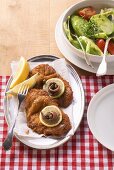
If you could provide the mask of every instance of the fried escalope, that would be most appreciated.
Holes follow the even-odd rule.
[[[27,124],[29,128],[30,128],[35,132],[39,134],[43,134],[47,136],[62,136],[68,132],[71,128],[71,126],[69,118],[61,109],[62,115],[62,120],[57,126],[53,127],[48,127],[42,124],[39,117],[41,110],[47,106],[53,105],[58,106],[57,100],[56,100],[49,96],[47,92],[41,89],[31,89],[28,93],[25,99],[25,106],[26,112]]]
[[[58,104],[60,107],[64,107],[64,108],[68,107],[71,103],[73,99],[73,92],[71,87],[69,83],[58,74],[57,73],[54,68],[50,66],[47,64],[41,64],[39,65],[33,69],[31,70],[30,75],[31,76],[32,76],[37,73],[39,73],[39,77],[37,82],[35,88],[39,88],[38,89],[43,87],[43,83],[44,84],[46,80],[53,78],[57,78],[61,79],[64,83],[65,87],[65,90],[63,94],[58,98],[57,99]]]

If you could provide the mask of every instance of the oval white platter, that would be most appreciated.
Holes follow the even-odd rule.
[[[67,64],[69,74],[71,81],[72,79],[72,83],[71,85],[73,90],[73,94],[74,92],[76,97],[76,102],[74,106],[73,104],[73,109],[74,127],[74,128],[75,133],[80,123],[83,116],[84,110],[84,105],[85,101],[84,96],[84,92],[81,81],[78,75],[74,69],[73,69],[71,65]],[[18,136],[20,135],[15,134],[16,138],[17,138],[23,143],[33,148],[40,149],[49,149],[57,147],[61,145],[67,141],[71,138],[71,136],[63,137],[65,138],[55,139],[47,138],[43,137],[36,139],[31,139],[24,137]],[[47,55],[43,55],[41,56],[37,56],[30,59],[29,58],[29,62],[36,62],[41,64],[42,63],[49,63],[59,58],[56,58],[58,57]],[[9,115],[9,110],[10,106],[7,104],[9,103],[7,98],[5,96],[4,101],[4,108],[5,116],[8,126],[12,125],[11,124],[11,118]],[[9,82],[8,80],[6,91],[9,89],[10,84],[12,80],[12,77],[10,77]]]
[[[113,151],[114,151],[114,130],[113,132],[114,124],[114,84],[112,84],[105,87],[98,92],[96,94],[92,99],[89,105],[87,113],[87,119],[89,127],[91,131],[97,140],[103,145],[107,148]]]

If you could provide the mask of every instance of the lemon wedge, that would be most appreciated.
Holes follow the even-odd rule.
[[[14,75],[13,76],[13,80],[10,86],[10,89],[15,88],[13,87],[20,83],[24,81],[24,79],[25,81],[28,76],[30,70],[29,65],[25,58],[23,57],[21,57],[19,62],[18,67]]]
[[[28,89],[33,87],[35,85],[39,74],[38,73],[34,75],[30,78],[17,85],[13,88],[6,92],[6,94],[13,94],[13,95],[17,94],[19,89],[22,85],[26,85],[28,88]]]

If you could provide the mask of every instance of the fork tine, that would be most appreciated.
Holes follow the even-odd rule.
[[[25,85],[23,90],[23,94],[26,95],[28,91],[29,87],[28,85]]]
[[[21,85],[18,91],[18,94],[22,94],[24,89],[24,86],[26,85]]]
[[[21,85],[18,90],[18,94],[21,93],[22,89],[22,85]]]
[[[28,84],[26,90],[25,95],[27,95],[29,88]]]
[[[21,94],[25,95],[26,87],[26,85],[23,85],[23,89]]]
[[[18,94],[26,95],[28,93],[29,87],[27,84],[22,84],[24,85],[21,85],[18,91]]]

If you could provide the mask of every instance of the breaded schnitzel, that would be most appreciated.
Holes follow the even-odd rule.
[[[45,83],[46,80],[57,77],[57,78],[61,79],[64,83],[65,87],[65,90],[63,94],[58,98],[57,97],[57,101],[59,105],[60,106],[65,108],[69,106],[71,103],[73,99],[73,92],[71,87],[69,83],[70,82],[68,82],[65,80],[58,74],[57,73],[54,68],[50,66],[47,64],[41,64],[39,65],[33,69],[32,70],[30,73],[30,76],[35,75],[33,74],[39,73],[39,78],[36,84],[35,88],[42,88],[44,83]]]
[[[65,91],[64,92],[57,100],[59,106],[62,107],[66,108],[67,107],[72,103],[73,97],[73,92],[71,87],[69,83],[70,82],[68,82],[65,80],[60,76],[57,77],[59,78],[64,82],[65,86]]]
[[[29,75],[30,77],[36,74],[37,73],[39,73],[40,77],[40,79],[39,77],[35,87],[40,88],[42,88],[44,81],[48,80],[49,79],[57,76],[57,74],[54,68],[50,66],[47,64],[41,64],[32,69]]]
[[[58,137],[65,135],[71,128],[71,126],[69,118],[61,109],[62,117],[62,121],[56,126],[52,127],[48,127],[42,124],[39,117],[41,110],[47,106],[51,106],[53,105],[58,106],[56,100],[49,96],[48,97],[48,93],[46,91],[39,89],[31,89],[28,93],[25,99],[25,107],[26,111],[27,123],[28,127],[32,129],[34,131],[40,134],[43,134],[47,136],[60,136]]]

